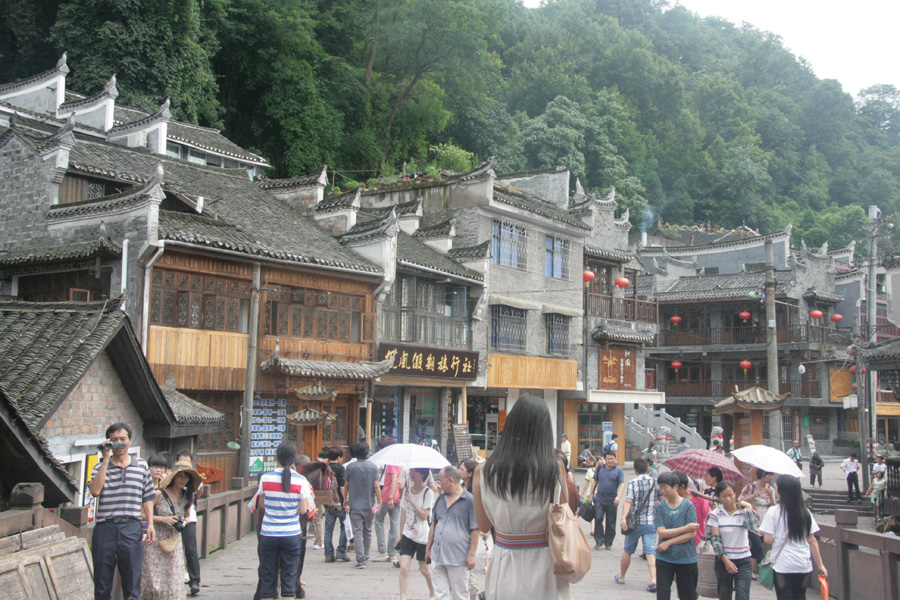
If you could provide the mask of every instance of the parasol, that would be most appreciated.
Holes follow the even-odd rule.
[[[761,445],[751,445],[745,447],[732,450],[732,455],[742,462],[764,470],[773,473],[790,475],[799,478],[803,476],[803,472],[797,467],[792,459],[785,453],[772,447]]]
[[[379,466],[388,465],[397,466],[405,468],[418,468],[439,469],[449,465],[449,461],[437,451],[427,446],[422,446],[415,444],[392,444],[371,456],[369,460]]]
[[[728,459],[721,454],[712,451],[701,449],[687,449],[666,460],[663,464],[673,471],[682,471],[692,478],[697,479],[703,478],[709,468],[714,467],[721,469],[725,480],[734,483],[744,479],[743,473]]]

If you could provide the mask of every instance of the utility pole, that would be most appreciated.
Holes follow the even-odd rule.
[[[252,413],[256,379],[260,297],[261,267],[259,263],[253,264],[250,306],[245,385],[241,415],[241,440],[239,457],[240,463],[239,474],[244,480],[244,486],[249,485],[250,450]]]
[[[774,251],[771,239],[765,239],[765,284],[766,328],[767,380],[769,391],[777,395],[779,391],[779,377],[776,314],[776,289]],[[784,446],[781,410],[768,412],[769,418],[769,440],[771,446],[783,451]]]

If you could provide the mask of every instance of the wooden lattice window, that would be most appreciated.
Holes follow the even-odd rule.
[[[38,302],[95,301],[110,298],[110,271],[106,269],[101,270],[99,277],[95,276],[95,270],[83,270],[49,274],[20,276],[18,296],[25,301]]]
[[[237,332],[243,328],[246,334],[249,311],[249,283],[207,275],[183,273],[154,267],[151,278],[150,307],[150,324],[162,326]]]

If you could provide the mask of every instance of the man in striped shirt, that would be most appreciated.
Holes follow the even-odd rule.
[[[126,423],[115,423],[106,429],[107,442],[121,446],[112,450],[101,445],[102,459],[93,469],[89,486],[92,496],[98,499],[92,541],[92,553],[94,568],[95,600],[108,600],[111,596],[113,579],[117,565],[121,578],[124,600],[139,600],[143,555],[141,518],[147,522],[147,544],[153,543],[156,537],[153,521],[153,505],[156,495],[147,462],[129,454],[132,438],[132,430]]]

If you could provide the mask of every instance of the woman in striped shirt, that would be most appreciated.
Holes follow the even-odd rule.
[[[707,525],[716,556],[715,569],[717,577],[717,590],[719,600],[732,600],[733,595],[739,600],[749,600],[752,572],[752,566],[748,531],[757,531],[758,521],[755,513],[746,503],[738,504],[736,500],[736,492],[732,483],[723,481],[718,484],[715,492],[720,502],[717,508],[709,514]]]
[[[299,515],[307,511],[307,503],[312,495],[311,487],[305,478],[291,469],[297,457],[296,447],[291,442],[282,442],[276,450],[276,459],[280,467],[260,477],[257,505],[257,525],[260,532],[259,545],[261,600],[274,599],[280,566],[281,600],[291,600],[295,598],[302,532]]]

